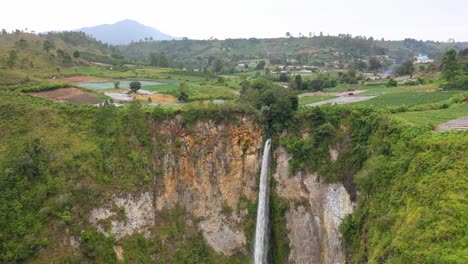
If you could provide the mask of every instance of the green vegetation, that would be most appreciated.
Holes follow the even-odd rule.
[[[432,110],[426,111],[413,111],[409,112],[397,113],[396,116],[401,118],[407,122],[414,125],[429,126],[431,127],[447,122],[447,121],[463,117],[468,116],[468,104],[460,104],[462,105],[453,106],[449,108],[445,109]]]
[[[137,81],[133,81],[131,82],[130,82],[129,86],[132,92],[135,93],[139,90],[141,89],[141,83]]]
[[[467,140],[466,133],[435,133],[421,127],[407,128],[398,123],[383,119],[375,123],[367,148],[374,151],[374,155],[367,160],[355,179],[360,192],[358,208],[353,215],[347,217],[341,227],[347,251],[348,261],[352,263],[370,262],[375,263],[463,263],[467,262],[466,253],[464,227],[467,220],[466,200],[461,193],[467,186],[465,173],[468,168],[462,158],[467,152]]]
[[[445,53],[442,62],[442,75],[446,82],[444,86],[451,89],[457,89],[468,90],[468,56],[465,54],[468,54],[467,49],[462,50],[458,55],[454,49],[451,49]]]
[[[467,185],[465,173],[468,168],[463,158],[468,153],[466,132],[455,132],[433,133],[429,127],[417,126],[412,127],[387,113],[366,108],[351,107],[323,107],[300,113],[297,119],[301,121],[296,129],[290,131],[287,137],[280,137],[280,142],[293,156],[290,162],[293,170],[304,169],[317,172],[328,181],[342,181],[353,199],[359,190],[358,206],[354,213],[346,218],[340,228],[344,238],[347,260],[351,263],[463,263],[467,261],[466,254],[464,226],[467,220],[466,200],[462,194]],[[340,153],[336,162],[331,162],[328,151],[328,146],[338,146]],[[453,106],[453,112],[465,109],[465,105]],[[310,135],[305,138],[297,131],[306,131]]]
[[[162,84],[156,85],[144,86],[145,91],[146,90],[159,92],[164,93],[170,93],[175,90],[176,90],[178,86],[179,85],[170,83],[168,84]]]
[[[277,263],[279,264],[288,262],[289,248],[288,231],[286,227],[286,212],[289,208],[288,203],[277,194],[274,192],[270,192],[270,211],[272,234],[272,263]]]
[[[403,92],[399,93],[391,93],[376,97],[372,99],[356,103],[356,104],[363,105],[384,107],[391,106],[403,106],[410,107],[422,104],[434,103],[449,99],[459,93],[455,92]]]
[[[245,197],[240,198],[238,208],[223,207],[223,213],[248,211],[240,226],[247,236],[247,251],[229,258],[217,253],[207,244],[198,228],[199,220],[178,206],[171,210],[160,211],[151,230],[155,237],[149,239],[140,234],[129,235],[120,240],[98,233],[88,220],[89,211],[121,193],[136,194],[157,186],[162,169],[155,165],[160,153],[165,153],[168,142],[173,142],[177,152],[183,143],[174,138],[159,143],[158,127],[169,120],[177,120],[184,130],[200,122],[212,121],[215,125],[236,124],[247,115],[263,126],[265,136],[272,137],[292,155],[290,169],[317,172],[327,182],[341,181],[358,205],[355,213],[345,219],[341,227],[348,263],[467,263],[465,230],[468,212],[465,199],[468,144],[466,132],[432,133],[433,127],[448,120],[468,115],[467,94],[456,90],[467,90],[468,50],[450,50],[452,43],[423,42],[410,39],[402,41],[383,41],[346,35],[272,39],[143,42],[117,48],[96,41],[80,33],[67,32],[36,35],[19,32],[0,36],[0,105],[0,263],[40,262],[67,263],[116,263],[115,245],[124,248],[125,263],[248,263],[255,225],[256,204]],[[130,103],[121,108],[108,105],[101,107],[62,104],[31,96],[25,93],[70,86],[60,81],[44,81],[78,74],[108,78],[108,83],[91,84],[105,89],[130,86],[136,91],[140,88],[176,96],[181,104],[166,108]],[[272,190],[271,196],[272,245],[272,263],[288,262],[289,248],[285,214],[289,204]],[[382,95],[373,99],[351,105],[308,108],[298,106],[334,98],[334,94],[297,98],[299,91],[343,92],[366,89],[363,95]],[[415,79],[399,78],[370,83],[360,71],[366,70],[378,71],[389,66],[388,55],[403,64],[395,69],[398,74],[415,75]],[[409,57],[418,51],[441,59],[441,80],[435,64],[415,68]],[[279,68],[280,64],[314,66],[300,75],[289,72],[289,68]],[[339,149],[337,161],[330,161],[329,147]],[[79,248],[67,244],[70,237],[80,242]],[[454,91],[433,91],[441,85]],[[330,72],[322,72],[313,67],[325,67]],[[215,104],[204,101],[222,99]]]

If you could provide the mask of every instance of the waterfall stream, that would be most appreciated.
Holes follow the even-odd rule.
[[[255,237],[254,260],[254,264],[266,264],[268,255],[268,243],[269,238],[268,234],[269,228],[269,182],[270,160],[271,153],[270,152],[271,143],[271,139],[268,139],[265,143],[261,170],[260,181],[260,187],[258,201],[257,215]]]

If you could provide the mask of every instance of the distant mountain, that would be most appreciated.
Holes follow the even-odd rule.
[[[115,45],[124,45],[128,44],[133,41],[137,41],[151,38],[154,40],[167,40],[178,39],[174,37],[161,32],[154,28],[141,24],[136,21],[127,19],[113,24],[105,24],[92,27],[87,27],[75,30],[84,32],[103,42]]]

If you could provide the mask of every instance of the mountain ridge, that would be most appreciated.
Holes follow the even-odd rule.
[[[81,31],[93,37],[98,40],[109,44],[116,45],[126,45],[132,42],[151,38],[158,41],[161,40],[168,40],[177,39],[177,38],[162,32],[157,29],[140,23],[134,20],[126,19],[112,24],[103,24],[95,26],[81,28],[73,31]]]

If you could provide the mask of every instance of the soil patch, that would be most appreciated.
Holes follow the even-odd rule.
[[[32,94],[31,95],[48,99],[58,102],[70,102],[76,104],[88,105],[100,103],[102,100],[99,99],[97,95],[87,92],[77,88],[71,87],[66,88],[62,88],[44,91],[38,92],[32,92],[28,94]]]
[[[154,103],[162,105],[171,105],[176,103],[177,102],[177,98],[171,95],[165,94],[156,93],[152,94],[142,94],[136,95],[136,97],[139,101],[140,100],[148,101],[148,98],[151,98],[151,102]]]

